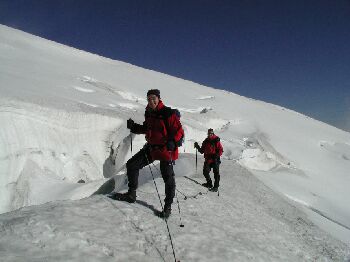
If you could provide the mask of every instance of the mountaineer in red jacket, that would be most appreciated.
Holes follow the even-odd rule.
[[[145,110],[145,120],[142,125],[134,123],[132,119],[127,120],[127,127],[132,133],[139,134],[144,134],[147,142],[143,148],[131,158],[126,163],[129,190],[118,199],[132,203],[136,201],[136,190],[138,186],[138,182],[139,170],[156,160],[160,160],[160,166],[161,174],[165,184],[165,204],[161,216],[168,217],[171,213],[171,206],[175,193],[175,176],[173,168],[174,162],[178,157],[178,148],[184,136],[184,132],[180,120],[179,113],[177,110],[166,107],[160,99],[160,91],[157,89],[152,89],[147,92],[148,104]]]
[[[221,162],[220,157],[223,152],[223,148],[220,142],[220,138],[214,134],[213,129],[208,129],[208,136],[203,142],[201,148],[197,142],[194,143],[194,147],[202,154],[204,154],[205,161],[203,168],[203,174],[207,182],[201,185],[209,188],[211,191],[216,192],[218,191],[220,179],[219,166]],[[214,187],[212,181],[209,174],[211,170],[213,167],[214,177]]]

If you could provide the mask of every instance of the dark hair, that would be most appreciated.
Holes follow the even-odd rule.
[[[211,128],[209,128],[208,131],[208,133],[214,133],[214,130]]]
[[[160,91],[157,89],[150,89],[149,91],[148,89],[147,96],[152,95],[154,95],[158,97],[159,99],[160,97]]]

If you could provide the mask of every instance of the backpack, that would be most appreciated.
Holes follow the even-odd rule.
[[[217,137],[214,139],[209,139],[207,140],[210,145],[214,147],[216,152],[218,151],[218,148],[216,146],[219,141],[220,143],[220,139],[221,138]]]
[[[163,111],[162,115],[164,116],[164,120],[165,120],[172,115],[175,114],[177,120],[180,122],[181,114],[179,110],[178,109],[174,109],[169,107],[166,107]],[[177,141],[176,145],[177,147],[181,147],[184,143],[185,140],[184,135],[184,131],[182,135],[182,136],[179,141]],[[168,123],[167,125],[167,121],[164,121],[165,126],[167,130],[169,130]]]
[[[177,109],[172,109],[173,112],[176,116],[179,122],[180,122],[181,114],[179,110]],[[182,136],[178,142],[177,141],[177,146],[180,147],[182,146],[185,140],[184,133],[184,131],[182,135]]]

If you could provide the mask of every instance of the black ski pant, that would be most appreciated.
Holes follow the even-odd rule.
[[[139,170],[153,162],[151,158],[150,152],[150,148],[146,146],[143,148],[131,158],[127,161],[126,165],[127,169],[128,185],[130,191],[136,190],[138,188],[138,184]],[[175,195],[175,190],[176,186],[175,181],[175,174],[173,168],[173,162],[169,161],[160,161],[160,169],[163,180],[165,184],[165,206],[169,206],[173,203],[173,199]]]
[[[213,169],[214,177],[214,187],[219,187],[220,177],[219,168],[220,164],[217,160],[216,162],[208,163],[209,162],[204,162],[203,170],[203,174],[209,184],[212,181],[209,174],[211,170],[212,169]]]

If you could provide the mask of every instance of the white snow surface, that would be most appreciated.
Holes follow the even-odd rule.
[[[177,257],[181,261],[345,261],[350,258],[350,175],[350,134],[285,108],[240,96],[230,92],[218,90],[118,61],[105,58],[59,44],[4,26],[0,26],[0,185],[0,255],[3,261],[81,261],[82,256],[87,261],[174,261],[164,220],[154,216],[154,210],[161,208],[148,167],[141,171],[137,203],[131,204],[114,201],[103,195],[112,191],[126,190],[125,163],[131,156],[129,140],[133,139],[133,154],[141,148],[145,141],[143,136],[130,135],[126,127],[126,120],[131,117],[137,122],[142,123],[146,103],[145,95],[148,89],[159,88],[165,104],[179,109],[186,136],[186,140],[176,165],[177,197],[173,206],[173,212],[168,221]],[[208,128],[213,128],[224,146],[223,162],[221,166],[221,178],[220,195],[207,191],[195,182],[204,183],[201,173],[202,159],[201,155],[196,173],[193,141],[204,141]],[[151,165],[162,199],[164,189],[156,163]],[[178,211],[177,198],[181,209],[181,216]]]

